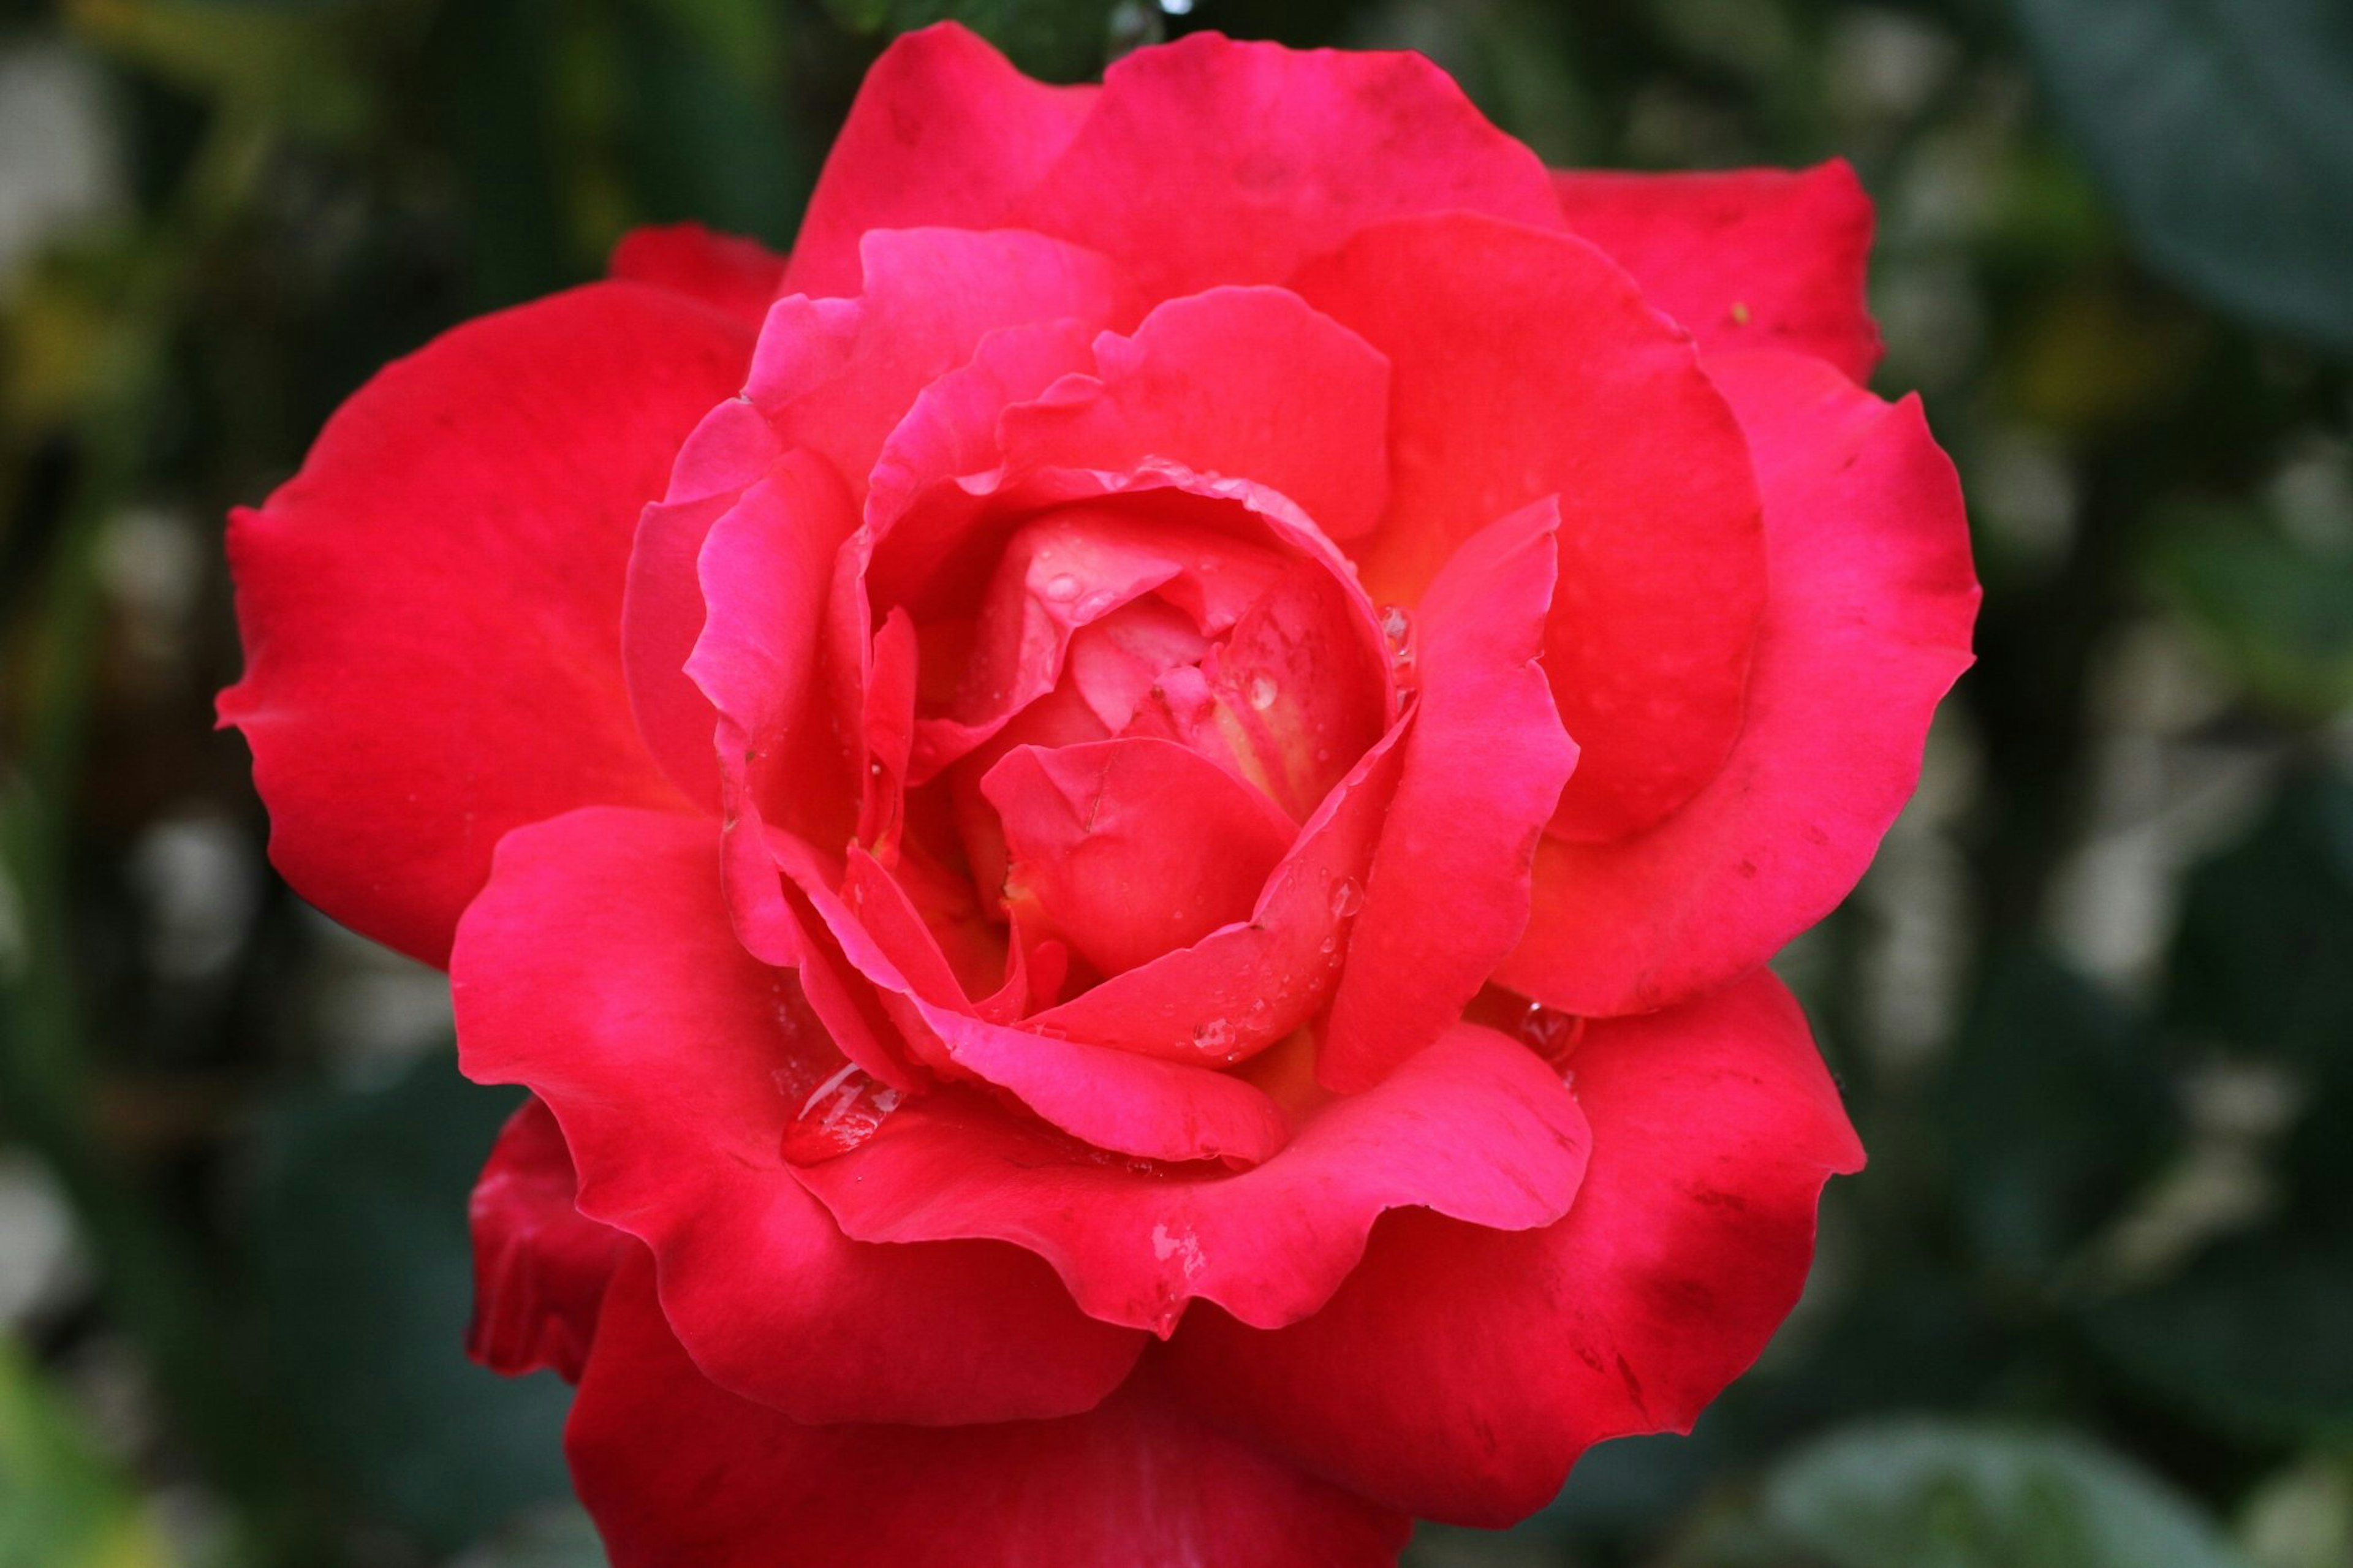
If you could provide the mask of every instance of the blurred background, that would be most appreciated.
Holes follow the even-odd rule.
[[[272,878],[242,743],[211,729],[211,695],[239,669],[220,542],[224,510],[288,476],[325,415],[375,368],[465,316],[589,278],[627,226],[692,217],[784,245],[864,65],[895,29],[961,16],[1038,73],[1076,80],[1127,47],[1199,26],[1289,41],[1419,47],[1552,163],[1662,169],[1852,158],[1881,205],[1873,301],[1890,344],[1881,391],[1919,390],[1966,479],[1987,595],[1978,663],[1939,721],[1920,795],[1848,906],[1785,955],[1873,1154],[1870,1173],[1831,1190],[1813,1289],[1765,1361],[1684,1438],[1634,1439],[1595,1451],[1548,1511],[1508,1535],[1425,1530],[1417,1568],[2345,1568],[2353,1563],[2353,6],[2333,0],[0,0],[0,1568],[593,1568],[602,1561],[564,1479],[561,1384],[502,1382],[465,1363],[467,1187],[510,1100],[454,1076],[444,981],[331,926]]]

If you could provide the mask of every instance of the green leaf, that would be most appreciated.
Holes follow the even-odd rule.
[[[174,1560],[130,1481],[117,1471],[71,1418],[12,1340],[0,1337],[0,1568],[164,1568]]]
[[[541,296],[579,280],[560,199],[563,152],[554,130],[553,38],[558,33],[555,0],[467,0],[439,8],[427,47],[427,76],[439,137],[449,150],[463,202],[471,300],[479,310],[501,307]]]
[[[2012,0],[2056,109],[2154,265],[2187,287],[2253,319],[2342,350],[2353,350],[2353,10],[2339,0]]]
[[[2218,1245],[2173,1280],[2094,1310],[2086,1321],[2094,1343],[2139,1384],[2230,1432],[2253,1439],[2353,1438],[2353,1241],[2341,1237],[2307,1238],[2270,1231]]]
[[[2015,1275],[2034,1276],[2048,1271],[2116,1214],[2138,1184],[2152,1175],[2174,1142],[2177,1112],[2157,1037],[2137,1017],[2046,949],[2022,944],[1994,955],[1947,1066],[1936,1109],[1946,1131],[1955,1199],[1965,1229],[1981,1258]]]
[[[988,39],[1028,73],[1052,80],[1074,81],[1096,74],[1104,63],[1117,6],[1110,0],[826,0],[827,10],[844,26],[855,32],[900,34],[948,19],[960,22]]]
[[[2247,835],[2190,871],[2169,965],[2168,1020],[2179,1030],[2318,1067],[2344,1058],[2353,1034],[2353,782],[2333,772],[2315,771],[2289,777]]]
[[[2175,521],[2157,544],[2155,565],[2158,582],[2189,617],[2213,658],[2259,700],[2291,718],[2324,719],[2353,700],[2353,562],[2331,559],[2299,546],[2253,515],[2209,514]]]
[[[1733,1563],[1820,1564],[1824,1568],[2242,1568],[2220,1532],[2192,1504],[2136,1466],[2078,1437],[1960,1422],[1905,1418],[1844,1428],[1790,1458],[1769,1477],[1752,1512],[1716,1530],[1675,1560],[1685,1568],[1729,1568]]]
[[[576,1504],[533,1510],[480,1543],[451,1568],[607,1568],[607,1559],[592,1521]]]
[[[384,1090],[311,1093],[280,1107],[265,1127],[254,1223],[256,1275],[267,1318],[269,1359],[284,1401],[321,1468],[361,1508],[439,1550],[463,1545],[532,1505],[570,1495],[560,1450],[569,1392],[549,1374],[509,1382],[466,1361],[462,1348],[472,1298],[467,1215],[471,1184],[516,1096],[463,1082],[448,1056],[435,1055]]]
[[[780,248],[788,242],[815,177],[817,156],[800,140],[784,110],[773,41],[746,33],[745,53],[723,48],[719,8],[706,2],[686,15],[669,5],[635,4],[619,10],[620,79],[624,107],[622,146],[637,216],[648,222],[697,221],[728,232],[754,237]]]

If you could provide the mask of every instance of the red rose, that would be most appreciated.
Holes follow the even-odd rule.
[[[478,1356],[578,1377],[570,1457],[617,1564],[1386,1563],[1415,1515],[1502,1525],[1546,1501],[1588,1443],[1683,1426],[1762,1347],[1803,1281],[1821,1184],[1862,1158],[1798,1009],[1762,963],[1848,890],[1913,785],[1931,708],[1965,664],[1976,595],[1957,483],[1916,409],[1861,389],[1877,344],[1860,297],[1871,212],[1847,169],[1661,178],[1549,174],[1416,56],[1306,53],[1201,36],[1124,58],[1099,89],[1033,84],[969,34],[945,26],[901,39],[868,79],[787,261],[690,228],[632,236],[608,280],[466,325],[381,374],[331,422],[302,471],[231,536],[250,668],[222,710],[250,739],[284,873],[338,919],[451,972],[465,1069],[532,1089],[477,1192]]]

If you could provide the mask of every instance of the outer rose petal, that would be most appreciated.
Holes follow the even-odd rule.
[[[1967,666],[1978,595],[1959,484],[1913,398],[1889,406],[1811,358],[1765,352],[1718,357],[1710,368],[1745,425],[1766,499],[1772,590],[1751,679],[1746,724],[1725,768],[1694,800],[1650,832],[1612,845],[1546,844],[1540,848],[1529,933],[1496,977],[1513,989],[1574,1014],[1611,1014],[1656,1008],[1697,994],[1761,963],[1850,891],[1916,784],[1923,742],[1936,702]]]
[[[681,292],[732,317],[756,333],[779,290],[786,261],[754,240],[717,232],[693,223],[640,227],[625,234],[611,255],[607,269],[613,278],[647,283]]]
[[[1038,1260],[1000,1244],[880,1248],[849,1241],[782,1163],[781,1139],[810,1091],[840,1059],[783,973],[754,962],[733,939],[720,896],[716,832],[707,820],[602,809],[575,813],[510,834],[490,884],[463,919],[452,968],[462,1068],[479,1081],[528,1081],[561,1122],[580,1172],[580,1211],[643,1240],[659,1258],[664,1309],[707,1375],[801,1419],[955,1423],[1066,1414],[1092,1407],[1127,1373],[1142,1337],[1087,1321]],[[778,1346],[822,1346],[822,1353],[780,1357]]]
[[[987,228],[1005,226],[1014,200],[1031,187],[1064,148],[1099,91],[1092,87],[1052,88],[1025,77],[989,45],[957,24],[942,24],[896,38],[871,68],[818,183],[796,243],[786,279],[789,289],[818,297],[855,292],[859,279],[858,239],[868,230],[926,226]]]
[[[1811,1255],[1818,1194],[1829,1174],[1859,1170],[1862,1155],[1794,1001],[1768,971],[1674,1012],[1590,1025],[1570,1062],[1574,1090],[1590,1122],[1593,1153],[1569,1216],[1544,1231],[1502,1234],[1413,1213],[1385,1220],[1350,1280],[1318,1315],[1273,1334],[1246,1328],[1212,1311],[1194,1314],[1169,1347],[1185,1394],[1219,1422],[1366,1495],[1420,1516],[1494,1527],[1515,1521],[1553,1498],[1577,1454],[1607,1437],[1687,1427],[1721,1388],[1750,1364],[1799,1297]]]
[[[1554,1070],[1520,1043],[1483,1027],[1458,1023],[1371,1090],[1304,1108],[1294,1140],[1266,1163],[1240,1173],[1200,1164],[1135,1171],[1035,1127],[1021,1125],[973,1097],[944,1093],[900,1110],[861,1148],[800,1171],[849,1234],[872,1241],[912,1242],[983,1237],[1013,1241],[1047,1258],[1090,1316],[1168,1334],[1194,1298],[1216,1302],[1245,1322],[1271,1328],[1295,1321],[1321,1307],[1357,1261],[1376,1217],[1391,1207],[1423,1206],[1477,1226],[1516,1230],[1548,1225],[1567,1212],[1585,1166],[1588,1139],[1583,1116]],[[1266,1077],[1282,1077],[1281,1050],[1265,1061]]]
[[[580,1495],[598,1524],[614,1568],[1029,1568],[1048,1563],[1123,1568],[1388,1568],[1406,1540],[1409,1522],[1203,1426],[1172,1405],[1144,1373],[1092,1412],[1059,1421],[932,1429],[894,1426],[804,1426],[706,1383],[670,1334],[641,1263],[618,1280],[570,1420],[566,1442]],[[822,1342],[780,1342],[778,1355],[825,1356]]]
[[[1709,353],[1772,346],[1813,353],[1859,382],[1868,377],[1883,352],[1880,335],[1865,307],[1865,279],[1873,227],[1873,206],[1849,163],[1838,159],[1799,173],[1769,169],[1669,175],[1556,171],[1556,189],[1572,230],[1604,248],[1641,284],[1651,301],[1688,326]]]
[[[547,1366],[577,1382],[608,1282],[628,1240],[622,1233],[586,1218],[575,1207],[577,1180],[562,1132],[543,1102],[530,1097],[504,1126],[472,1194],[470,1210],[476,1298],[467,1346],[471,1358],[505,1375],[517,1375]]]
[[[1037,183],[1014,221],[1077,240],[1120,260],[1155,300],[1185,295],[1221,283],[1282,283],[1308,258],[1334,248],[1365,226],[1409,214],[1469,211],[1556,229],[1562,223],[1546,172],[1527,149],[1487,122],[1444,71],[1419,54],[1293,50],[1196,32],[1166,47],[1136,51],[1108,67],[1102,94],[1059,160]]]
[[[1584,241],[1461,213],[1382,225],[1303,272],[1293,285],[1309,302],[1364,335],[1393,365],[1391,504],[1383,527],[1350,547],[1375,597],[1413,601],[1462,542],[1493,521],[1549,495],[1560,500],[1558,584],[1547,626],[1546,665],[1564,727],[1581,749],[1577,770],[1562,795],[1554,829],[1575,838],[1610,837],[1657,821],[1715,773],[1738,731],[1750,651],[1766,594],[1765,556],[1755,483],[1739,430],[1684,335],[1655,315],[1623,273]]]
[[[1414,636],[1420,697],[1399,780],[1367,881],[1316,1068],[1324,1083],[1347,1093],[1366,1089],[1419,1050],[1458,1016],[1525,930],[1532,857],[1578,754],[1559,723],[1538,658],[1553,588],[1557,507],[1549,500],[1483,530],[1449,563],[1425,599]]]
[[[220,697],[221,718],[244,731],[273,824],[272,860],[301,893],[340,921],[426,962],[444,963],[458,914],[484,881],[492,847],[508,828],[590,804],[685,807],[649,759],[629,715],[618,647],[624,564],[641,507],[659,494],[671,458],[696,419],[742,379],[751,341],[738,323],[680,296],[637,284],[605,282],[468,322],[378,374],[331,419],[301,468],[260,510],[239,513],[228,538],[248,659],[245,679]]]

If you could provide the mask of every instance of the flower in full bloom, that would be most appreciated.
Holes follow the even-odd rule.
[[[1862,301],[1871,208],[1847,168],[1655,177],[1549,172],[1418,56],[1293,51],[1201,34],[1124,58],[1096,89],[1031,82],[972,35],[947,26],[900,39],[872,69],[786,258],[689,226],[632,235],[606,280],[463,325],[371,381],[231,542],[249,668],[221,707],[251,742],[279,866],[327,912],[451,973],[465,1070],[530,1089],[475,1194],[479,1358],[579,1381],[567,1443],[579,1489],[619,1565],[1210,1564],[1229,1568],[1390,1563],[1412,1516],[1502,1525],[1545,1503],[1590,1443],[1683,1426],[1756,1356],[1799,1293],[1822,1184],[1862,1157],[1800,1012],[1765,962],[1848,891],[1912,789],[1932,709],[1966,664],[1977,595],[1957,481],[1916,407],[1864,390],[1878,342]]]

